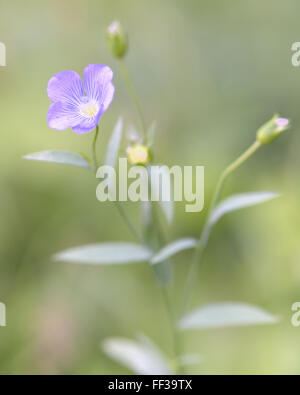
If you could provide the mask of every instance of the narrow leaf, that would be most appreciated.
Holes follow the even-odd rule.
[[[23,159],[30,160],[38,161],[49,162],[60,164],[64,164],[76,166],[84,168],[91,169],[91,167],[87,160],[78,154],[72,152],[62,151],[41,151],[43,152],[38,152],[27,155],[23,157]]]
[[[108,146],[106,154],[105,162],[104,163],[109,166],[114,167],[115,167],[118,154],[122,137],[123,127],[123,121],[121,117],[120,117],[117,122],[112,133]]]
[[[276,192],[262,191],[264,192],[253,192],[241,194],[234,195],[226,199],[219,204],[213,211],[210,217],[209,223],[211,227],[224,215],[228,213],[233,211],[263,203],[279,196],[280,194]]]
[[[141,140],[141,137],[137,129],[134,125],[130,125],[128,129],[127,128],[126,137],[129,141],[136,142],[137,142]]]
[[[147,261],[152,257],[152,252],[147,248],[142,245],[122,242],[117,243],[111,242],[106,243],[94,244],[73,248],[59,253],[54,256],[55,261],[61,261],[75,263],[96,264],[122,264]]]
[[[197,309],[189,313],[180,320],[179,325],[180,329],[184,330],[193,329],[201,329],[225,327],[244,326],[266,324],[273,324],[278,322],[278,318],[258,307],[247,304],[235,302],[228,302],[226,303],[212,304]]]
[[[142,375],[170,375],[172,373],[166,361],[160,351],[154,346],[150,340],[145,341],[145,340],[134,341],[126,338],[110,338],[103,341],[102,347],[105,353],[111,358],[133,371],[134,373]]]
[[[194,248],[197,246],[197,240],[192,238],[184,238],[175,241],[167,245],[163,248],[156,254],[153,256],[150,262],[152,264],[156,264],[162,262],[167,259],[171,257],[181,251]]]
[[[174,214],[174,204],[172,200],[168,201],[160,201],[159,203],[164,214],[169,224],[170,224],[173,222]]]

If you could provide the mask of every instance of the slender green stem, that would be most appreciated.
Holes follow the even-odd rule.
[[[163,286],[161,289],[168,313],[173,336],[174,347],[174,351],[176,364],[176,369],[179,373],[181,372],[180,359],[180,343],[179,334],[177,328],[177,318],[174,310],[172,307],[172,303],[167,287]],[[120,203],[118,201],[114,201],[115,205],[128,228],[132,234],[140,243],[145,244],[145,242],[139,235],[135,227]],[[92,144],[92,154],[95,174],[97,172],[98,164],[96,149],[96,145],[99,132],[99,128],[97,125],[95,132],[94,138]],[[159,225],[156,217],[154,214],[155,220],[155,225],[158,233],[160,232]]]
[[[218,202],[224,183],[226,179],[232,172],[238,168],[249,158],[261,147],[261,143],[259,141],[255,141],[248,149],[233,162],[227,167],[225,169],[222,173],[217,184],[217,186],[215,192],[211,201],[210,209],[208,215],[209,217],[211,213],[211,212],[215,206]]]
[[[174,359],[176,364],[175,369],[176,373],[181,374],[183,374],[183,368],[180,363],[181,347],[180,336],[179,332],[177,328],[177,318],[176,313],[173,307],[172,301],[169,294],[167,286],[163,285],[165,286],[160,287],[161,289],[162,295],[165,302],[166,308],[168,313],[170,325],[171,326],[173,341]]]
[[[122,206],[118,201],[116,201],[114,202],[120,214],[127,226],[130,231],[137,241],[138,241],[142,244],[144,244],[144,240],[143,239],[139,234],[129,217]]]
[[[194,287],[198,273],[199,265],[200,260],[201,260],[204,249],[201,244],[200,241],[196,247],[191,266],[190,267],[188,272],[186,281],[183,294],[183,301],[181,307],[181,314],[183,315],[187,309],[188,305],[193,293]]]
[[[145,119],[143,113],[142,107],[134,86],[130,77],[130,76],[126,63],[124,59],[120,59],[119,62],[119,66],[122,77],[127,87],[130,96],[135,106],[140,119],[143,134],[145,139],[147,134]]]
[[[206,221],[199,239],[198,244],[195,250],[194,258],[189,270],[185,287],[184,292],[182,314],[185,312],[192,297],[194,290],[197,277],[198,270],[199,264],[202,258],[203,254],[208,242],[211,230],[211,227],[209,222],[211,213],[216,206],[219,200],[225,181],[230,174],[238,168],[248,159],[261,147],[261,142],[255,141],[248,149],[233,162],[222,172],[218,182],[213,196],[211,202]]]
[[[136,239],[143,244],[144,242],[142,238],[140,237],[138,232],[130,219],[123,208],[121,204],[117,201],[114,201],[115,205],[128,228],[134,237]],[[95,133],[94,138],[92,144],[92,154],[94,167],[94,171],[96,174],[98,167],[98,162],[96,148],[97,139],[99,134],[99,126],[97,126],[95,130]]]
[[[180,359],[181,353],[181,338],[180,333],[178,329],[177,318],[177,313],[172,299],[169,293],[169,289],[167,284],[159,284],[159,285],[166,308],[168,315],[170,326],[172,332],[173,346],[175,367],[176,373],[180,373],[183,374],[184,372]],[[154,202],[150,202],[151,206],[151,217],[154,228],[160,242],[165,243],[164,236],[161,227],[158,214]],[[149,182],[149,196],[151,196],[151,182]]]
[[[179,334],[177,328],[177,318],[173,308],[173,304],[166,286],[162,286],[161,289],[168,313],[172,329],[174,346],[174,351],[177,371],[180,372],[181,371],[180,360],[180,343]],[[145,120],[142,108],[140,101],[130,77],[127,66],[124,60],[122,58],[119,62],[120,71],[123,79],[127,87],[130,96],[135,106],[140,119],[142,131],[143,132],[144,142],[147,138],[147,132]],[[159,223],[155,213],[154,214],[152,210],[155,227],[157,232],[161,235]],[[154,209],[154,207],[151,208]]]
[[[98,168],[97,156],[96,151],[96,146],[97,140],[99,133],[99,127],[97,124],[95,131],[94,138],[92,144],[92,155],[94,167],[94,171],[96,172]]]

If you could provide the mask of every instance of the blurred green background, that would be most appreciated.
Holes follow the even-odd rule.
[[[63,149],[89,153],[92,135],[77,136],[70,130],[61,133],[48,128],[46,118],[49,102],[46,92],[47,82],[54,73],[65,70],[82,71],[88,63],[106,63],[115,70],[116,95],[112,106],[102,119],[99,153],[103,156],[112,127],[121,113],[128,127],[139,122],[116,66],[106,46],[105,31],[111,20],[119,19],[128,31],[130,39],[129,68],[142,101],[147,121],[157,120],[158,132],[155,156],[158,163],[205,166],[207,202],[220,171],[253,141],[256,129],[276,112],[292,119],[293,130],[260,151],[229,180],[225,193],[261,190],[280,190],[282,197],[267,204],[233,214],[223,219],[213,233],[198,280],[198,288],[192,305],[229,300],[253,303],[281,317],[280,325],[186,333],[185,350],[200,353],[205,359],[203,363],[190,367],[189,373],[300,373],[300,329],[291,325],[291,304],[300,300],[300,230],[299,137],[300,69],[291,65],[291,44],[300,40],[299,1],[205,0],[77,0],[15,1],[2,2],[0,8],[0,40],[7,46],[7,67],[0,67],[1,154],[0,159],[1,192],[0,197],[0,300],[7,305],[7,328],[0,328],[0,374],[62,373],[81,374],[130,372],[106,357],[100,349],[100,342],[108,336],[133,337],[136,332],[144,332],[167,353],[171,352],[172,342],[164,305],[157,287],[145,264],[116,267],[89,267],[51,262],[50,255],[69,247],[107,240],[133,241],[114,206],[97,202],[95,195],[96,182],[93,176],[83,169],[25,161],[20,158],[27,153],[50,149]],[[199,235],[206,213],[186,214],[182,205],[177,205],[175,222],[168,239]],[[191,256],[187,251],[175,259],[176,284],[173,290],[175,300],[179,300]],[[128,209],[137,224],[140,219],[137,205],[127,203]]]

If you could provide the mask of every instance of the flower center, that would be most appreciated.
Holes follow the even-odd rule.
[[[81,100],[82,104],[81,102],[80,107],[79,105],[80,114],[85,117],[88,118],[94,117],[98,112],[99,111],[99,107],[98,103],[94,100],[90,100],[86,97],[83,97]]]

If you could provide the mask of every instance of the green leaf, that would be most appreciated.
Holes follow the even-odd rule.
[[[234,195],[226,199],[219,204],[212,212],[209,220],[209,224],[211,227],[224,215],[230,212],[238,210],[244,208],[253,206],[270,200],[281,195],[277,192],[262,191],[264,192],[253,192],[241,194]]]
[[[170,224],[173,222],[174,214],[174,204],[172,200],[168,201],[160,201],[159,203],[162,210],[169,224]]]
[[[142,375],[169,375],[173,373],[170,369],[163,355],[153,343],[148,338],[144,337],[136,341],[124,338],[108,338],[103,342],[102,347],[104,351],[109,357],[123,365],[137,374]]]
[[[130,125],[126,133],[126,136],[127,140],[134,142],[137,142],[141,140],[141,137],[137,129],[134,125]]]
[[[247,304],[235,302],[226,302],[224,303],[212,304],[197,309],[189,313],[180,320],[179,325],[180,329],[184,330],[195,329],[202,329],[227,327],[255,325],[268,324],[273,324],[278,322],[278,318],[271,314],[255,306]]]
[[[150,250],[142,245],[122,242],[117,243],[111,242],[106,242],[108,243],[93,244],[74,248],[66,250],[55,255],[54,258],[57,261],[61,261],[75,263],[96,264],[124,264],[129,263],[149,261],[149,260],[153,254]]]
[[[150,263],[153,264],[157,264],[164,261],[169,258],[181,251],[194,248],[197,246],[197,240],[192,238],[184,238],[175,241],[167,245],[163,248],[156,254],[152,257]]]
[[[87,160],[78,154],[72,152],[62,151],[41,151],[43,152],[38,152],[27,155],[23,157],[23,159],[30,160],[48,162],[59,164],[64,164],[76,166],[84,168],[91,169],[91,167]]]
[[[121,117],[120,117],[117,122],[112,133],[108,146],[106,154],[105,162],[105,165],[107,165],[115,168],[117,158],[121,142],[123,130],[123,121]]]

